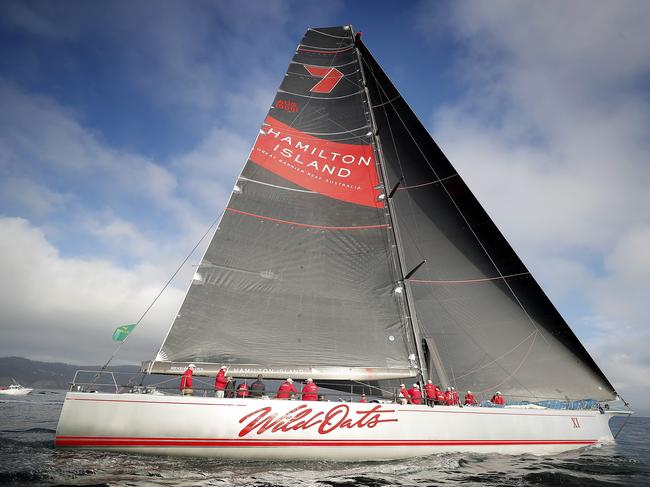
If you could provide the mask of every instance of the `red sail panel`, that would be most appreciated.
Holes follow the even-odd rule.
[[[361,205],[379,208],[383,207],[383,202],[378,199],[380,192],[377,188],[379,181],[371,145],[356,145],[330,141],[312,136],[268,116],[251,154],[251,161],[280,176],[302,187],[332,198]]]

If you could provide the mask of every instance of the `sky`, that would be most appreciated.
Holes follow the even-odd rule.
[[[640,412],[650,414],[650,336],[647,307],[650,296],[650,35],[650,3],[643,1],[502,2],[418,1],[401,3],[397,10],[390,2],[297,1],[205,2],[114,1],[110,2],[4,0],[0,8],[0,355],[81,364],[102,364],[115,350],[110,336],[116,326],[137,321],[166,282],[222,210],[296,46],[306,28],[353,24],[377,59],[620,394]],[[182,300],[201,253],[200,247],[116,356],[116,363],[136,363],[154,356]]]

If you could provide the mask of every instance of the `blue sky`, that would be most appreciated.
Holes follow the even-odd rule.
[[[650,294],[650,212],[648,151],[650,144],[650,36],[647,31],[650,9],[646,2],[472,2],[408,2],[397,8],[389,2],[131,2],[36,2],[6,0],[0,6],[0,269],[3,280],[0,354],[79,363],[101,362],[110,355],[112,327],[136,319],[223,207],[295,47],[306,28],[353,23],[383,67],[617,388],[629,399],[640,402],[650,397],[650,369],[647,301]],[[193,270],[189,265],[119,355],[127,363],[152,357],[181,300]]]

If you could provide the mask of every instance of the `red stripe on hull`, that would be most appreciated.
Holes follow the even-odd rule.
[[[241,439],[225,439],[139,438],[117,437],[73,437],[61,436],[56,438],[56,446],[100,446],[109,447],[113,446],[146,447],[150,446],[157,447],[306,447],[311,446],[326,447],[337,446],[357,447],[362,446],[366,447],[425,446],[497,446],[538,445],[587,445],[594,444],[598,440],[263,440]]]

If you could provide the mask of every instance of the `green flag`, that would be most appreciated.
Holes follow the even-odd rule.
[[[136,324],[129,324],[127,325],[123,325],[116,328],[113,334],[112,339],[116,341],[124,341],[126,338],[136,326]]]

